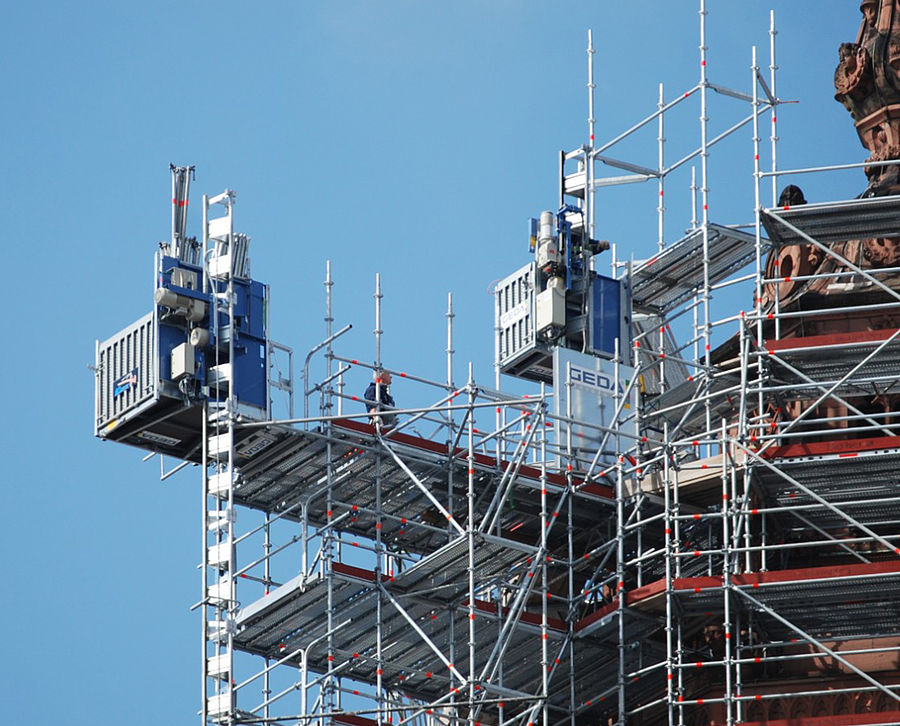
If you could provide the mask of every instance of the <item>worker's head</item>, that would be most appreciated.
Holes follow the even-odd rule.
[[[374,375],[375,381],[384,385],[390,385],[392,381],[390,372],[385,370],[375,370]]]

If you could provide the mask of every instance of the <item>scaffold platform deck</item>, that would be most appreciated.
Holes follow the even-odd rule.
[[[793,396],[810,396],[843,380],[835,390],[838,395],[871,395],[875,390],[881,393],[900,392],[896,373],[900,366],[900,336],[893,338],[898,330],[885,329],[881,330],[786,338],[766,341],[764,346],[777,382],[795,387],[797,392]]]
[[[817,203],[788,207],[777,207],[761,210],[761,220],[773,245],[807,244],[808,240],[782,222],[786,222],[822,244],[864,238],[897,236],[900,232],[900,196],[885,196],[873,198]]]
[[[789,528],[808,529],[803,521],[793,516],[793,511],[800,511],[804,518],[825,529],[851,528],[857,523],[875,527],[893,524],[900,520],[900,437],[881,437],[877,439],[852,439],[781,447],[777,457],[766,458],[766,463],[749,460],[754,478],[769,503],[774,503],[783,510],[777,515]],[[838,510],[831,508],[815,497],[820,498]]]
[[[393,578],[382,575],[383,586],[393,594],[394,602],[382,595],[382,628],[392,636],[381,665],[384,682],[415,697],[433,700],[443,696],[452,683],[461,688],[449,666],[435,651],[455,655],[455,672],[469,673],[468,654],[469,623],[467,601],[453,605],[415,589],[423,574],[412,569]],[[307,667],[320,673],[328,672],[327,647],[311,648],[316,642],[323,643],[327,633],[327,581],[321,576],[301,587],[300,579],[286,584],[261,600],[241,610],[236,621],[235,648],[300,665],[301,649],[307,652]],[[335,587],[333,640],[335,657],[331,667],[362,683],[377,682],[376,603],[375,572],[335,562],[332,569]],[[527,655],[542,638],[541,616],[525,611],[520,617],[503,658],[502,690],[532,693],[540,682],[540,663],[530,662]],[[477,637],[492,640],[499,634],[506,613],[491,603],[475,600]],[[558,649],[564,637],[566,625],[550,618],[546,629],[549,645]],[[495,555],[481,557],[483,567],[499,559]],[[409,623],[415,622],[430,644]],[[486,659],[488,652],[479,652],[478,659]],[[480,670],[486,663],[475,662]],[[402,592],[411,583],[410,592]]]
[[[704,235],[702,227],[698,227],[648,260],[636,265],[632,273],[632,293],[634,306],[663,314],[677,306],[692,296],[703,283],[707,267],[704,263]],[[710,223],[707,227],[709,257],[708,262],[709,282],[713,284],[726,278],[752,261],[756,253],[756,236],[733,228]]]
[[[884,636],[900,633],[900,557],[890,561],[803,568],[731,575],[730,581],[733,588],[745,591],[756,601],[776,611],[795,626],[818,638],[861,637],[865,634]],[[721,613],[724,606],[722,576],[697,576],[672,579],[672,589],[684,617],[708,618],[710,613]],[[663,613],[665,606],[666,582],[662,579],[626,593],[626,599],[632,608],[651,613]],[[733,598],[734,604],[756,613],[766,622],[770,638],[789,640],[797,637],[797,633],[756,606],[740,598]]]
[[[373,426],[345,419],[334,420],[330,433],[272,427],[263,434],[269,443],[249,456],[238,452],[237,464],[241,475],[235,487],[236,503],[299,521],[304,501],[309,522],[320,527],[329,522],[326,494],[330,484],[334,517],[347,512],[351,516],[341,523],[341,529],[361,536],[374,537],[376,521],[376,481],[381,481],[381,527],[383,540],[396,542],[409,552],[426,553],[441,547],[447,540],[447,518],[434,504],[423,487],[458,521],[467,510],[468,453],[458,447],[451,453],[447,445],[399,432],[388,434],[380,441]],[[499,523],[500,531],[511,539],[533,541],[540,531],[540,493],[543,473],[536,467],[522,463],[515,472],[515,497],[505,504]],[[586,529],[607,513],[615,498],[609,486],[575,481],[579,485],[575,493],[579,503],[573,512],[578,526]],[[498,482],[512,464],[481,453],[474,456],[477,517],[484,515]],[[549,471],[544,484],[549,494],[557,497],[569,484],[562,473]],[[419,482],[415,482],[385,447],[389,446]],[[254,447],[261,447],[261,440],[255,440]]]

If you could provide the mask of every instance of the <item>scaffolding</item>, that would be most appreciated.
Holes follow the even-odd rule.
[[[333,330],[331,264],[326,269],[325,336],[305,360],[303,416],[254,418],[233,405],[234,368],[216,377],[202,414],[202,724],[347,724],[546,726],[593,724],[882,724],[900,724],[900,449],[896,369],[900,361],[900,269],[867,265],[850,242],[899,234],[900,198],[887,197],[790,206],[776,205],[778,179],[839,168],[780,170],[777,166],[775,21],[771,16],[768,78],[752,53],[749,93],[711,84],[706,52],[706,6],[700,1],[700,81],[667,103],[661,86],[656,111],[606,144],[594,145],[592,41],[588,42],[589,140],[560,158],[560,203],[578,207],[593,238],[597,191],[611,185],[657,182],[659,233],[650,259],[612,261],[613,274],[631,284],[633,333],[627,377],[616,363],[606,426],[573,418],[573,391],[536,384],[528,396],[502,391],[499,365],[490,386],[476,380],[470,363],[465,381],[455,380],[452,296],[448,301],[445,381],[385,368],[381,360],[381,282],[375,280],[375,363],[367,364],[336,349],[348,326]],[[752,141],[755,222],[741,227],[711,221],[707,161],[713,147],[749,127]],[[231,222],[234,196],[227,192],[204,202],[204,269],[222,318],[235,327],[233,284],[240,250]],[[391,375],[428,393],[429,406],[367,412],[364,400],[343,391],[349,371]],[[663,198],[669,176],[695,161],[693,219],[683,238],[666,243]],[[669,111],[694,97],[700,104],[700,147],[666,166],[663,122]],[[610,149],[656,122],[659,166],[649,168],[611,157]],[[746,106],[746,117],[714,137],[709,133],[709,94]],[[759,117],[770,118],[770,170],[763,170]],[[810,271],[796,265],[800,245],[829,262]],[[589,429],[603,442],[587,459],[576,438]],[[749,309],[735,314],[730,289],[748,292]],[[795,304],[810,289],[828,291],[814,307]],[[314,355],[323,355],[324,377],[312,383]],[[292,376],[269,380],[273,387],[292,393]],[[598,176],[597,164],[626,171],[626,176]],[[226,209],[222,219],[208,218],[216,204]]]

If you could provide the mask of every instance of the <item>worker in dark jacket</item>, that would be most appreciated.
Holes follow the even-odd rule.
[[[374,380],[365,391],[364,398],[372,404],[367,404],[367,412],[372,413],[379,411],[389,411],[394,408],[395,403],[390,393],[391,376],[390,372],[382,370],[374,370]],[[397,419],[395,414],[386,413],[381,416],[374,416],[370,418],[374,426],[380,417],[382,427],[387,428],[392,427]]]

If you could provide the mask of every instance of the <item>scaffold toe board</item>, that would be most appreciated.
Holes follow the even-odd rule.
[[[648,260],[637,265],[632,274],[632,293],[635,306],[659,312],[668,311],[691,297],[704,282],[706,266],[704,262],[704,236],[708,251],[708,278],[710,285],[719,282],[745,266],[754,258],[756,251],[756,237],[740,230],[709,223],[705,235],[703,227],[698,227]]]
[[[897,236],[900,232],[900,196],[884,196],[872,198],[808,204],[788,207],[775,207],[761,211],[761,220],[773,244],[780,245],[808,243],[808,239],[790,227],[800,230],[806,235],[823,244],[854,239]]]

